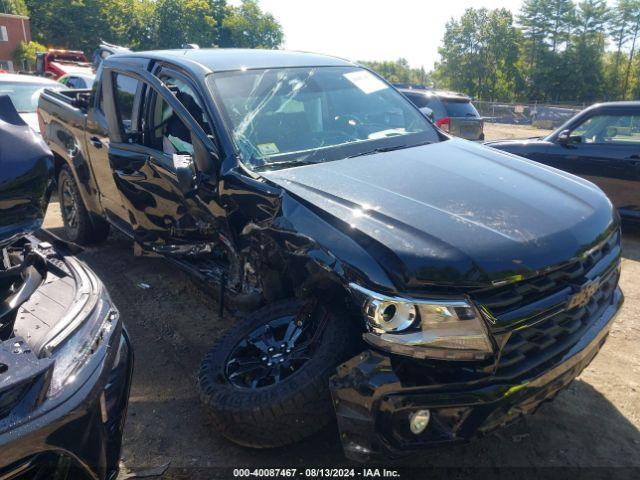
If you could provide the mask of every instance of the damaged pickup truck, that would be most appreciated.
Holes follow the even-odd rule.
[[[606,196],[591,183],[562,172],[446,135],[390,85],[369,70],[336,58],[291,52],[203,49],[113,55],[104,61],[93,91],[44,91],[39,108],[41,131],[56,156],[56,171],[65,225],[71,238],[82,243],[104,240],[111,225],[131,236],[138,253],[161,254],[214,288],[228,305],[246,312],[204,359],[199,375],[200,387],[221,434],[239,444],[261,448],[285,445],[309,436],[337,417],[346,455],[360,460],[404,454],[416,448],[468,440],[532,411],[568,384],[587,366],[604,342],[623,298],[619,287],[621,240],[619,217]]]
[[[51,153],[38,134],[20,118],[8,96],[1,96],[0,101],[0,275],[0,479],[112,479],[118,474],[122,433],[127,408],[132,365],[132,351],[117,310],[111,301],[105,288],[95,274],[40,228],[53,186],[54,161]]]

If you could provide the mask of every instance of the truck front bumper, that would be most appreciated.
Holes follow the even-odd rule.
[[[448,384],[409,386],[403,383],[395,371],[390,356],[376,351],[368,350],[340,366],[330,385],[345,455],[353,460],[364,461],[398,457],[423,447],[464,442],[509,423],[524,414],[533,413],[541,403],[553,398],[588,366],[606,340],[612,323],[623,302],[622,291],[616,287],[612,302],[572,348],[558,361],[548,367],[543,373],[509,382],[498,382],[490,379],[463,383],[457,382]],[[429,410],[430,417],[427,427],[419,434],[411,433],[410,418],[419,410]]]

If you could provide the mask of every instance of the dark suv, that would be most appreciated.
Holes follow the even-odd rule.
[[[446,91],[406,88],[398,88],[402,93],[413,103],[425,113],[430,116],[437,126],[449,134],[469,140],[484,140],[484,134],[483,129],[484,123],[482,119],[468,96],[458,93]]]
[[[596,355],[623,300],[617,284],[621,267],[619,217],[604,194],[584,180],[472,142],[448,137],[392,86],[372,72],[343,60],[325,56],[279,51],[196,49],[114,55],[104,60],[93,91],[43,92],[39,111],[44,137],[55,153],[63,217],[68,234],[81,243],[103,241],[111,224],[132,237],[140,250],[162,255],[210,284],[228,306],[248,311],[215,345],[202,363],[198,381],[219,432],[241,445],[265,448],[299,441],[337,417],[346,454],[359,459],[405,452],[421,446],[463,441],[532,411],[570,382]]]

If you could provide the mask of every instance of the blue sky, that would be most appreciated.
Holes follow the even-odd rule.
[[[423,66],[429,71],[438,59],[437,49],[443,36],[446,22],[452,17],[460,17],[468,7],[507,8],[516,13],[522,4],[521,0],[394,0],[387,1],[370,0],[259,0],[261,7],[275,15],[282,25],[285,35],[285,48],[334,55],[353,60],[393,60],[405,56],[413,67]],[[240,0],[231,0],[230,3],[237,4]]]

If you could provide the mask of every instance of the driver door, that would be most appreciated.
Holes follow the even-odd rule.
[[[640,191],[638,187],[640,180],[640,111],[626,111],[614,110],[595,113],[571,129],[569,141],[565,143],[557,142],[549,152],[552,165],[582,177],[598,185],[609,197],[617,208],[627,215],[640,216]]]
[[[130,108],[117,90],[117,76],[124,75],[139,81],[142,90],[137,117],[129,125],[123,116],[116,115],[117,127],[121,133],[120,142],[111,142],[109,149],[109,162],[126,209],[134,238],[144,249],[166,254],[183,254],[196,253],[208,248],[220,221],[206,203],[198,200],[198,193],[207,193],[207,198],[211,197],[215,187],[216,146],[173,93],[155,77],[147,72],[139,73],[113,71],[115,112],[124,111]],[[185,170],[185,165],[192,166]]]

